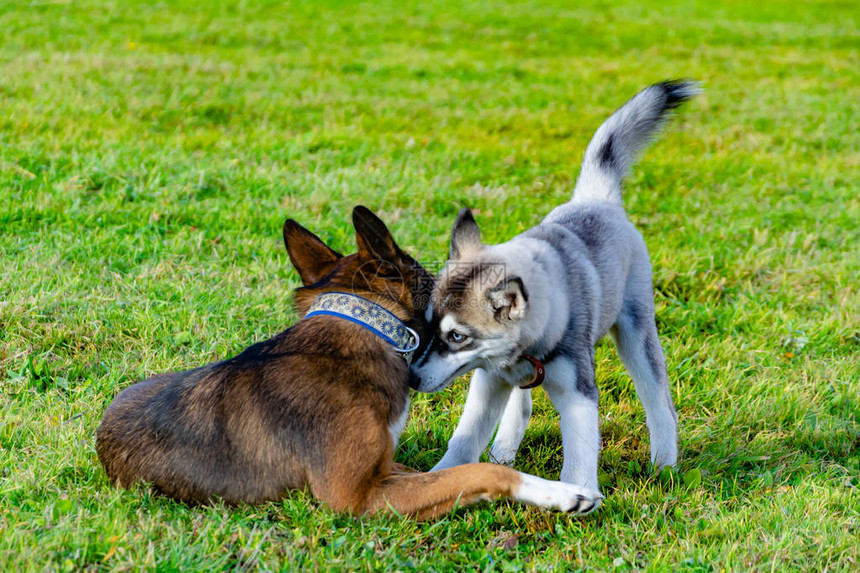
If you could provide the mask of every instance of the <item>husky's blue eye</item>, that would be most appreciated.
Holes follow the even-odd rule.
[[[466,335],[459,332],[453,329],[449,334],[449,339],[453,342],[459,344],[463,343],[468,337]]]

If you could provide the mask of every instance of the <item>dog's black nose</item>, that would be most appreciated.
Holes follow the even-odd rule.
[[[421,378],[414,373],[413,369],[410,368],[409,373],[409,385],[412,389],[416,389],[420,386]]]

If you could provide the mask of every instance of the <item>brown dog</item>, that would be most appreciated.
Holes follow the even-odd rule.
[[[434,473],[407,473],[394,470],[393,451],[406,419],[409,402],[408,361],[384,336],[347,317],[319,310],[273,338],[251,346],[236,357],[185,372],[156,375],[121,392],[107,410],[97,434],[97,453],[112,482],[125,488],[143,480],[169,496],[196,503],[219,497],[228,502],[256,503],[283,498],[290,489],[310,487],[311,493],[334,509],[362,514],[388,510],[425,519],[478,500],[509,496],[525,502],[569,511],[586,512],[593,508],[600,494],[584,488],[548,481],[493,464],[469,464]],[[285,221],[284,237],[288,253],[305,286],[295,292],[296,307],[304,316],[316,302],[344,292],[347,300],[366,299],[372,312],[391,313],[405,325],[423,333],[427,328],[423,318],[434,280],[420,264],[399,249],[384,224],[366,208],[356,206],[353,216],[359,253],[343,257],[293,220]]]

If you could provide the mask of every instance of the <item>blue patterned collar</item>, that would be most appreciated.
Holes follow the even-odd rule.
[[[338,292],[330,292],[319,295],[310,307],[304,318],[320,315],[327,315],[334,316],[348,320],[364,327],[394,346],[394,350],[410,364],[414,352],[419,344],[419,336],[415,331],[408,327],[392,313],[378,304],[353,294]]]

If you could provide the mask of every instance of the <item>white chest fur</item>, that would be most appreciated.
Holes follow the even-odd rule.
[[[395,450],[397,448],[399,437],[405,427],[408,417],[410,403],[410,399],[408,397],[407,399],[402,412],[396,419],[390,421],[389,426],[389,430]]]
[[[534,367],[531,363],[524,359],[520,358],[517,362],[505,368],[492,371],[492,375],[500,379],[513,386],[517,386],[529,381],[534,375]]]

